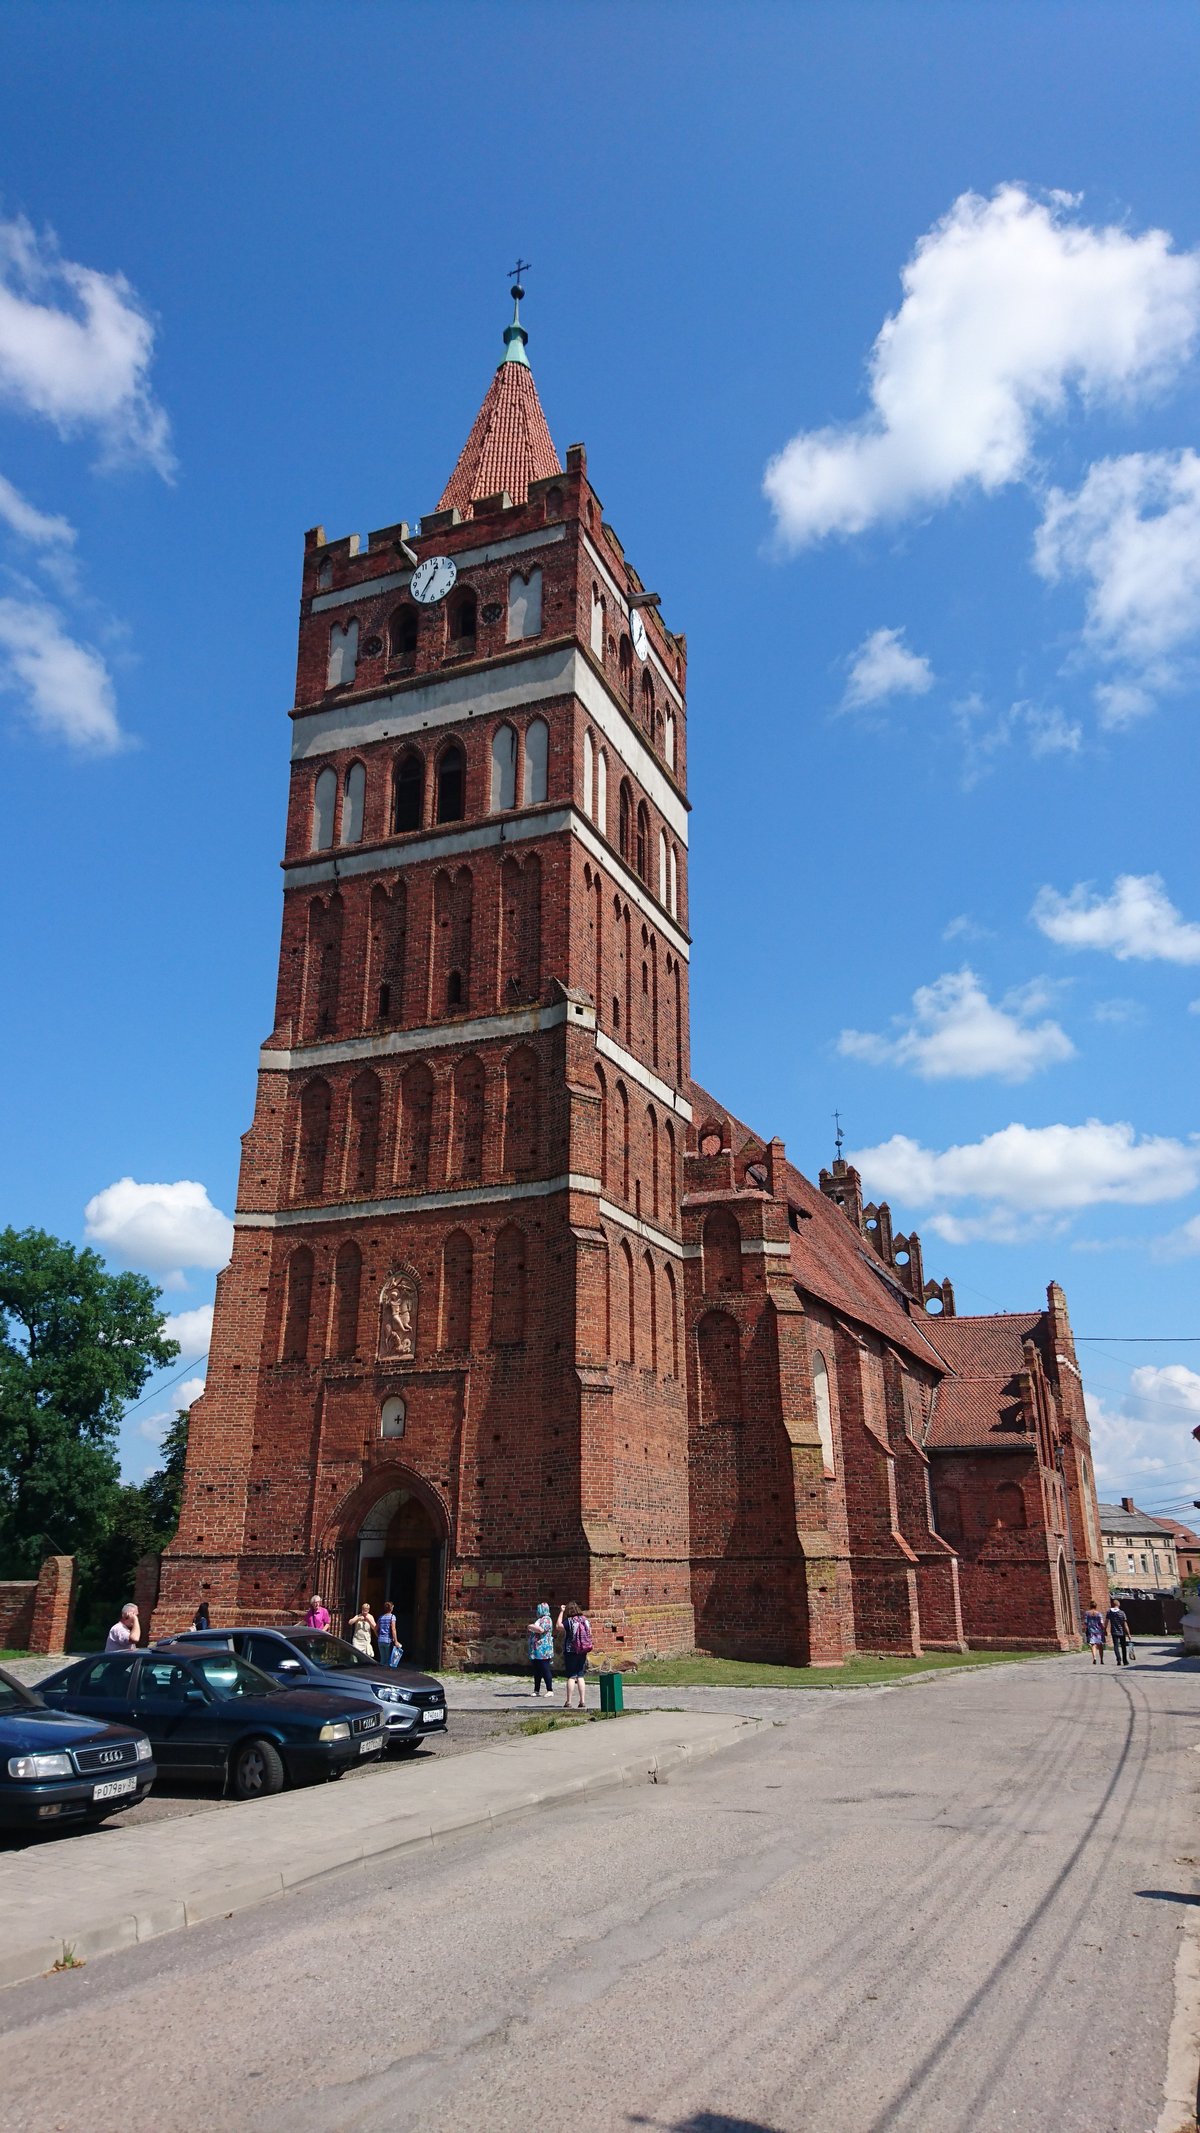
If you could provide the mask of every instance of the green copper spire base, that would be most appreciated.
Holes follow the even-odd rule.
[[[529,365],[526,350],[528,335],[520,321],[519,306],[525,292],[519,281],[514,283],[511,292],[514,302],[514,315],[512,323],[506,328],[504,333],[505,353],[501,363],[518,364],[528,369]]]

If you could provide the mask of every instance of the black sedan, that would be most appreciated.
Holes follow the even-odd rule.
[[[79,1661],[39,1685],[47,1702],[56,1708],[106,1720],[127,1719],[148,1733],[161,1772],[181,1778],[221,1778],[241,1800],[278,1792],[285,1784],[335,1776],[382,1750],[384,1735],[379,1705],[326,1690],[285,1691],[253,1665],[228,1649],[199,1650],[168,1644],[140,1653],[107,1653]]]
[[[415,1747],[419,1739],[447,1727],[446,1695],[441,1682],[409,1665],[384,1666],[328,1632],[299,1627],[281,1629],[252,1627],[189,1632],[172,1641],[177,1647],[216,1646],[235,1651],[284,1687],[320,1687],[378,1703],[384,1721],[388,1746],[407,1751]]]
[[[108,1816],[143,1799],[157,1775],[150,1742],[144,1733],[129,1724],[109,1724],[51,1709],[40,1695],[0,1668],[0,1825],[44,1828],[71,1821],[96,1826]]]

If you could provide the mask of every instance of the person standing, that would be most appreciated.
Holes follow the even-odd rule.
[[[205,1601],[201,1601],[194,1616],[193,1623],[193,1629],[197,1631],[206,1631],[211,1627],[209,1604]]]
[[[537,1603],[535,1619],[527,1625],[528,1653],[532,1671],[533,1687],[532,1692],[536,1699],[544,1690],[548,1699],[553,1697],[554,1632],[548,1603],[541,1601]]]
[[[392,1602],[388,1599],[384,1603],[377,1625],[379,1664],[391,1667],[398,1663],[402,1650],[397,1640],[396,1619]]]
[[[564,1709],[574,1708],[573,1690],[578,1687],[578,1708],[582,1711],[586,1709],[586,1690],[585,1677],[589,1653],[593,1648],[593,1638],[588,1619],[574,1601],[565,1604],[560,1610],[556,1626],[564,1635],[564,1668],[566,1676],[566,1695]]]
[[[1119,1601],[1114,1599],[1110,1603],[1106,1619],[1118,1666],[1129,1666],[1130,1630],[1128,1619]]]
[[[1106,1633],[1105,1617],[1093,1603],[1086,1613],[1084,1624],[1085,1637],[1091,1652],[1092,1665],[1103,1664]]]
[[[122,1609],[119,1619],[112,1625],[107,1635],[105,1650],[109,1652],[127,1652],[139,1645],[141,1638],[141,1629],[138,1609],[135,1603],[127,1603]]]
[[[310,1600],[308,1612],[306,1616],[306,1626],[311,1629],[326,1631],[331,1627],[331,1616],[319,1594],[314,1594]]]
[[[377,1625],[365,1596],[360,1602],[359,1612],[351,1618],[352,1642],[354,1649],[372,1659],[375,1657],[374,1635]]]

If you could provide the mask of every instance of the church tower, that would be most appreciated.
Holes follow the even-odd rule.
[[[181,1528],[165,1560],[156,1631],[182,1627],[203,1596],[216,1624],[294,1619],[319,1589],[341,1627],[360,1596],[394,1600],[409,1655],[426,1663],[512,1658],[536,1599],[575,1599],[590,1612],[599,1649],[627,1655],[692,1647],[680,1186],[689,1107],[685,640],[672,634],[603,515],[579,444],[559,462],[529,368],[518,281],[504,355],[436,509],[419,522],[329,542],[319,527],[305,538],[276,1018],[260,1054],[256,1114],[243,1146],[233,1259],[220,1279],[206,1393],[193,1407]]]

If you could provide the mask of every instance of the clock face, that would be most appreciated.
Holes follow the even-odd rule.
[[[630,613],[630,636],[635,653],[640,660],[645,661],[648,655],[649,644],[646,629],[640,613],[633,608]]]
[[[457,570],[454,561],[446,556],[433,556],[422,562],[413,574],[410,586],[411,596],[420,604],[435,604],[447,596],[456,582]]]

